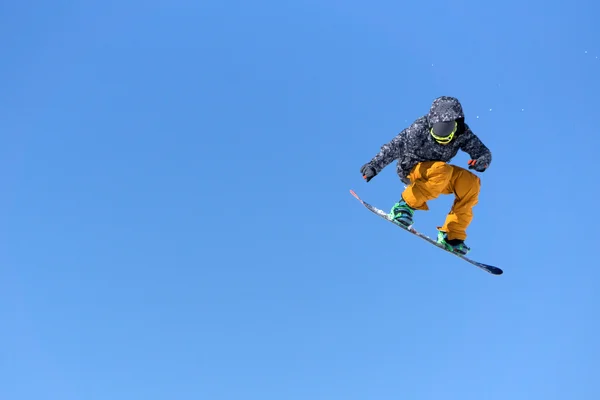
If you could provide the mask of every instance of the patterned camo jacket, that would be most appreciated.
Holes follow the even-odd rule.
[[[464,117],[462,106],[456,97],[443,96],[434,100],[428,114],[417,119],[408,127],[403,130],[388,143],[384,144],[377,155],[369,162],[378,174],[384,168],[397,159],[397,172],[400,178],[405,184],[409,184],[408,176],[411,171],[419,162],[428,161],[438,161],[449,162],[461,150],[468,153],[470,157],[488,165],[491,163],[492,156],[490,151],[472,131],[467,124],[464,124],[464,131],[459,133],[449,144],[443,145],[436,142],[430,134],[431,127],[436,123],[456,120]]]

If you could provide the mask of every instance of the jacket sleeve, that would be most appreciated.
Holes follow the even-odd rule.
[[[383,145],[380,150],[378,154],[370,161],[371,166],[375,169],[377,174],[378,174],[387,166],[395,160],[399,158],[402,149],[404,144],[406,134],[405,130],[403,130],[389,142]]]
[[[375,169],[377,174],[378,174],[388,165],[399,158],[405,150],[406,142],[417,136],[419,131],[423,129],[427,122],[425,117],[421,117],[415,121],[408,127],[403,130],[389,142],[382,146],[379,153],[372,159],[370,163]]]
[[[488,166],[491,164],[492,158],[491,152],[473,132],[468,127],[465,132],[465,142],[460,148],[465,152],[473,159],[478,160],[483,163],[487,164]]]

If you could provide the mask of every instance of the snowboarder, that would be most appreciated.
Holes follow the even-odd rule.
[[[397,160],[397,172],[402,182],[407,185],[400,199],[390,210],[390,218],[407,227],[412,226],[414,210],[428,210],[427,201],[437,198],[442,194],[454,194],[455,198],[453,205],[442,227],[437,227],[438,231],[437,242],[451,251],[465,255],[471,250],[464,242],[467,236],[466,230],[473,218],[472,208],[477,204],[480,190],[480,178],[468,170],[448,163],[461,150],[465,152],[472,158],[468,162],[469,168],[483,173],[491,163],[491,152],[473,132],[466,123],[462,105],[456,97],[442,96],[435,99],[430,108],[429,113],[417,119],[389,142],[381,147],[380,152],[359,170],[367,183],[393,161]]]

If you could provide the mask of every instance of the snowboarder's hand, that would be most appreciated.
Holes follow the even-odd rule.
[[[364,179],[368,182],[377,174],[374,168],[368,163],[364,165],[363,165],[360,171]]]
[[[483,163],[478,159],[476,160],[470,160],[468,161],[469,167],[469,169],[473,169],[478,172],[483,172],[487,169],[488,165],[484,163]]]

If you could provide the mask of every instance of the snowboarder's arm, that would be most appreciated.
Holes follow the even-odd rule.
[[[492,158],[491,152],[475,134],[467,127],[465,132],[466,138],[465,143],[461,147],[462,150],[468,154],[472,159],[477,161],[478,164],[485,165],[486,168],[490,165]]]
[[[389,142],[382,146],[379,153],[368,163],[375,169],[377,174],[381,172],[385,167],[400,157],[405,148],[406,141],[417,136],[419,132],[423,130],[427,125],[426,117],[420,117],[408,127],[404,129],[395,137]]]
[[[381,146],[379,153],[371,160],[369,164],[374,168],[377,175],[388,165],[398,158],[404,142],[406,134],[404,129],[404,131],[402,131],[395,137],[389,142]]]

